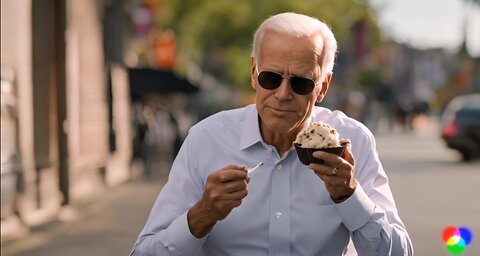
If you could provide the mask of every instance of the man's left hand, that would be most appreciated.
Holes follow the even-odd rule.
[[[352,195],[357,185],[357,182],[355,178],[355,162],[351,150],[351,144],[349,140],[342,140],[341,145],[346,147],[342,155],[343,156],[320,151],[313,152],[313,157],[324,160],[323,164],[312,163],[309,166],[320,178],[325,184],[327,191],[329,192],[332,199],[335,203],[340,203],[344,201]]]

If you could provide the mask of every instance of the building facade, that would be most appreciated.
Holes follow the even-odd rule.
[[[2,138],[10,138],[14,141],[18,163],[15,175],[12,211],[2,213],[2,239],[6,231],[3,227],[9,220],[16,219],[28,227],[42,223],[57,217],[63,206],[92,195],[106,187],[114,186],[130,179],[131,141],[131,121],[127,71],[119,62],[107,54],[111,49],[106,50],[105,35],[122,35],[112,29],[121,12],[122,1],[28,0],[1,0],[1,42],[2,98],[5,85],[12,89],[8,91],[15,99],[14,132],[6,133],[2,130]],[[121,54],[121,37],[108,40],[119,40],[113,53]],[[7,201],[2,196],[2,209]],[[2,143],[2,169],[4,160]],[[2,195],[4,175],[2,170]]]

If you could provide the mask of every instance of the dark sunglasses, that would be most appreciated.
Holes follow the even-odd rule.
[[[287,77],[282,74],[271,71],[263,71],[259,73],[257,68],[258,82],[262,88],[269,90],[273,90],[279,87],[284,79],[289,79],[291,87],[294,92],[300,95],[306,95],[311,93],[315,87],[315,83],[312,79],[301,77],[293,76]]]

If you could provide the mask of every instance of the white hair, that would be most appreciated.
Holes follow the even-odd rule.
[[[329,73],[333,72],[334,61],[337,49],[337,42],[331,30],[327,25],[316,18],[291,12],[284,13],[281,13],[270,17],[263,22],[258,28],[254,35],[252,54],[258,64],[259,60],[259,55],[260,47],[266,31],[270,30],[277,32],[284,33],[298,37],[312,37],[318,35],[322,38],[323,47],[317,47],[322,50],[317,57],[320,61],[319,65],[322,72],[322,77]]]

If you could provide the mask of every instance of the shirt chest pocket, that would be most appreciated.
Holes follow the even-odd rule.
[[[292,248],[300,255],[338,255],[342,252],[344,247],[348,244],[349,238],[349,230],[343,225],[342,221],[333,205],[316,205],[314,206],[307,206],[294,210],[299,213],[294,215],[292,222],[292,231],[293,239]]]

